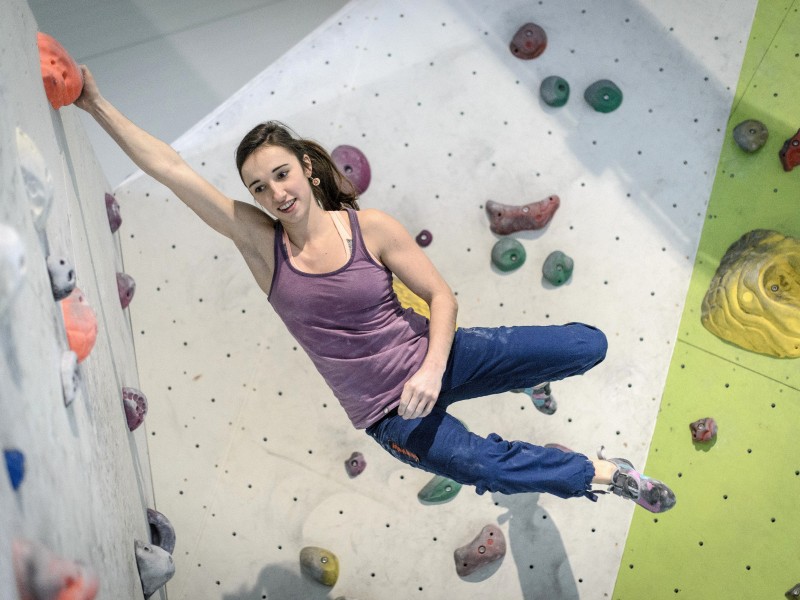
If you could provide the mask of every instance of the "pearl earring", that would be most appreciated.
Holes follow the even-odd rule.
[[[316,177],[315,177],[311,179],[311,182],[313,186],[319,186],[320,182],[320,179]]]

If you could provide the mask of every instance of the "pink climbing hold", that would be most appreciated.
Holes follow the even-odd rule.
[[[61,302],[62,313],[64,320],[68,344],[78,358],[78,362],[82,362],[90,353],[94,346],[97,335],[97,316],[89,304],[80,288],[76,287],[70,295]]]
[[[560,205],[560,199],[556,194],[542,200],[519,206],[502,204],[491,200],[486,201],[485,209],[490,220],[490,230],[496,234],[505,235],[523,230],[537,230],[545,227],[550,221]]]
[[[20,600],[93,600],[97,594],[100,583],[97,577],[86,565],[59,557],[40,543],[22,539],[15,539],[12,546],[12,559],[17,588]]]
[[[106,193],[105,196],[105,202],[109,224],[112,233],[114,233],[120,228],[122,221],[119,204],[116,199],[112,194]]]
[[[506,542],[502,532],[496,525],[490,524],[485,526],[477,536],[468,544],[457,549],[454,554],[456,570],[459,576],[464,577],[491,563],[501,559],[506,553]]]
[[[40,56],[41,74],[46,94],[51,106],[55,109],[72,104],[81,94],[83,87],[83,75],[78,65],[61,44],[48,34],[37,32],[37,42]]]
[[[371,180],[371,171],[369,163],[363,153],[358,149],[352,146],[346,145],[341,145],[332,150],[331,157],[339,170],[352,184],[359,195],[364,193],[368,187]]]
[[[712,441],[716,438],[718,427],[714,419],[709,417],[700,419],[690,424],[690,429],[693,441],[703,443]]]
[[[354,478],[363,472],[367,464],[363,454],[359,452],[353,452],[351,456],[345,462],[345,468],[350,478]]]
[[[543,28],[534,23],[526,23],[515,33],[510,44],[510,51],[518,58],[525,60],[533,59],[541,55],[545,50],[547,43],[547,37]]]
[[[148,405],[146,396],[140,391],[134,388],[128,387],[122,387],[122,397],[128,428],[132,432],[142,424],[147,413]]]
[[[118,272],[116,275],[118,291],[121,305],[123,309],[128,307],[135,293],[136,284],[134,279],[129,274]]]

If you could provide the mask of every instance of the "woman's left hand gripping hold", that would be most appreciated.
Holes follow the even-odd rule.
[[[398,407],[398,414],[405,419],[413,419],[426,416],[430,414],[438,399],[442,381],[442,373],[437,369],[426,367],[424,363],[419,370],[405,383]]]

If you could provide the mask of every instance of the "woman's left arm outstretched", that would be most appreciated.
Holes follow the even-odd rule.
[[[402,225],[396,220],[383,212],[372,209],[360,210],[359,219],[365,239],[369,241],[373,252],[377,249],[378,258],[412,291],[424,300],[430,306],[429,345],[426,356],[420,368],[405,384],[397,414],[407,419],[427,416],[433,408],[438,398],[454,335],[457,310],[457,302],[451,289],[422,250]]]

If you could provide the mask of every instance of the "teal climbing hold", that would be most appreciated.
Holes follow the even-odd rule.
[[[418,492],[418,498],[422,503],[436,504],[448,502],[458,494],[461,488],[461,484],[445,477],[436,475]]]
[[[548,77],[543,80],[540,86],[540,94],[543,101],[548,105],[554,107],[560,107],[566,104],[569,98],[570,88],[568,82],[559,76],[554,75]]]
[[[574,260],[560,251],[553,251],[546,259],[542,268],[543,275],[545,279],[555,286],[560,286],[570,279],[574,266]]]
[[[505,238],[498,241],[492,249],[491,254],[492,263],[500,270],[506,272],[514,270],[520,267],[525,262],[526,256],[525,249],[519,241],[513,238]]]
[[[607,79],[599,80],[592,84],[585,90],[584,95],[585,101],[598,112],[607,113],[614,111],[621,105],[623,98],[622,90],[613,82]]]

